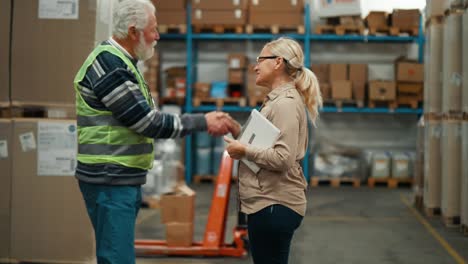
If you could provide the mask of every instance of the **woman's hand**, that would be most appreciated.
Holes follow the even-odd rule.
[[[231,158],[236,159],[238,160],[243,158],[245,156],[246,152],[246,146],[238,141],[225,136],[224,139],[228,144],[226,148],[227,151]]]

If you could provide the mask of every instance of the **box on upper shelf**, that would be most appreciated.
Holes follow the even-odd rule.
[[[362,12],[362,5],[361,0],[349,0],[345,1],[337,0],[328,0],[326,1],[317,1],[318,9],[317,13],[320,18],[332,17],[356,15],[357,16],[361,16]]]
[[[197,26],[210,25],[224,25],[228,26],[233,25],[245,25],[247,20],[247,12],[241,9],[227,10],[211,10],[193,9],[192,14],[192,24]]]
[[[264,12],[279,11],[284,13],[295,12],[302,12],[304,9],[304,0],[250,0],[248,7],[250,11],[259,12]],[[281,21],[276,22],[280,23]]]
[[[352,85],[351,81],[345,80],[332,80],[331,83],[331,95],[332,99],[352,99]]]
[[[159,14],[159,11],[162,10],[178,10],[185,9],[186,7],[186,0],[152,0],[152,1],[156,8],[157,14]]]
[[[391,15],[391,26],[399,28],[404,30],[408,29],[410,30],[414,28],[419,28],[420,20],[420,11],[417,9],[394,9],[392,14]]]
[[[228,68],[231,69],[246,69],[248,64],[248,58],[245,54],[241,53],[232,53],[228,55]]]
[[[395,63],[396,71],[396,81],[411,82],[424,82],[424,64],[418,63],[414,61],[401,58],[398,58]]]
[[[192,8],[194,9],[211,10],[226,10],[239,9],[246,10],[248,6],[248,0],[192,0]]]

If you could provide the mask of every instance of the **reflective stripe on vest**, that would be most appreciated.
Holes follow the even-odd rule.
[[[122,59],[130,70],[138,80],[138,86],[151,108],[155,106],[141,74],[126,55],[112,45],[100,45],[90,54],[78,72],[75,78],[74,83],[76,94],[77,122],[78,128],[78,160],[83,163],[92,164],[105,163],[119,164],[128,167],[144,169],[151,169],[154,160],[153,147],[153,140],[137,133],[124,126],[123,124],[113,117],[111,111],[104,111],[95,109],[88,105],[82,97],[80,92],[82,88],[79,84],[84,78],[88,68],[92,66],[97,56],[102,52],[108,52]]]

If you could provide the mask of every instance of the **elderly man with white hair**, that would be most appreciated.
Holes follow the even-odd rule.
[[[151,168],[153,161],[153,139],[182,137],[197,131],[208,131],[211,135],[218,136],[232,132],[238,132],[239,126],[228,114],[220,112],[212,112],[205,114],[192,114],[176,115],[163,113],[155,109],[150,93],[143,77],[136,65],[139,60],[147,60],[153,55],[155,46],[160,37],[158,32],[154,5],[148,0],[124,0],[117,5],[113,17],[113,36],[96,47],[87,58],[75,77],[76,104],[78,133],[78,160],[76,175],[96,237],[96,251],[98,263],[135,263],[134,238],[135,221],[138,213],[141,200],[141,185],[145,183],[147,171]]]

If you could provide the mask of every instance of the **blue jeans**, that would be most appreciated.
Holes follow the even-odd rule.
[[[93,226],[96,240],[96,252],[98,264],[135,264],[135,259],[134,240],[136,218],[140,207],[141,199],[141,190],[140,186],[115,186],[91,184],[79,181],[79,186],[85,202],[88,214]]]
[[[303,217],[291,209],[282,205],[276,204],[267,207],[253,214],[248,215],[248,231],[251,253],[253,258],[254,264],[287,264],[289,255],[290,245],[294,232],[301,224]]]

